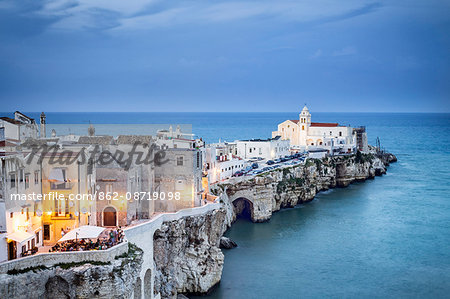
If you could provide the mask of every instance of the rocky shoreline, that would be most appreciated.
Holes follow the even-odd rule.
[[[231,248],[236,245],[232,240],[220,238],[236,219],[241,214],[247,211],[252,222],[261,222],[270,220],[272,213],[284,208],[291,208],[297,205],[313,200],[318,192],[328,190],[332,188],[344,188],[354,182],[367,180],[385,174],[389,165],[397,160],[394,154],[387,153],[377,154],[373,152],[368,154],[358,154],[350,156],[327,158],[321,160],[313,159],[308,160],[305,164],[272,171],[263,175],[252,178],[239,179],[228,183],[217,186],[216,193],[222,192],[221,204],[223,205],[224,217],[218,244],[209,243],[211,252],[216,252],[217,247]],[[207,289],[203,282],[202,286],[203,294],[210,292],[220,280],[218,276]],[[218,274],[222,272],[223,262],[222,256],[217,262],[215,266],[208,265],[216,269],[213,273]],[[192,292],[181,292],[187,295]]]
[[[231,248],[236,245],[233,241],[222,236],[239,215],[246,215],[254,222],[268,221],[274,212],[284,208],[289,208],[312,200],[318,192],[333,188],[346,187],[353,182],[366,180],[385,174],[389,164],[396,161],[396,157],[388,153],[379,154],[373,152],[368,154],[359,153],[355,155],[327,158],[321,160],[309,159],[303,164],[278,169],[253,177],[237,178],[216,186],[213,190],[219,196],[220,208],[205,213],[162,222],[161,226],[152,234],[153,240],[144,241],[143,245],[149,245],[154,251],[150,254],[153,265],[153,282],[137,278],[143,266],[143,257],[148,253],[130,243],[128,254],[104,264],[88,263],[77,265],[58,265],[50,268],[38,267],[17,273],[0,274],[0,293],[16,298],[143,298],[148,298],[160,294],[161,298],[174,298],[182,294],[205,294],[212,290],[220,281],[224,262],[224,256],[220,248]],[[140,293],[143,288],[145,293]]]

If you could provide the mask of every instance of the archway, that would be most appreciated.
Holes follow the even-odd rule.
[[[107,206],[103,211],[103,226],[117,226],[117,213],[115,208],[111,206]]]
[[[233,206],[236,217],[237,218],[241,218],[248,219],[252,221],[254,221],[254,209],[253,204],[249,199],[242,197],[240,197],[233,200]]]
[[[151,297],[151,290],[152,292],[151,283],[151,271],[152,270],[148,269],[145,274],[144,279],[144,298],[146,299],[150,299]]]

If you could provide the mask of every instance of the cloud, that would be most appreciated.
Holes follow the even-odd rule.
[[[355,47],[351,46],[347,46],[339,50],[334,51],[332,54],[332,56],[344,56],[353,55],[357,54],[357,49]]]
[[[219,23],[260,18],[262,20],[269,18],[279,22],[288,22],[317,23],[332,22],[368,13],[381,6],[379,3],[368,3],[364,0],[352,0],[341,2],[330,0],[303,1],[299,2],[288,0],[273,1],[263,0],[257,2],[251,1],[216,1],[212,2],[194,1],[131,0],[42,0],[28,3],[34,3],[34,9],[31,13],[34,17],[49,18],[56,18],[60,21],[53,23],[51,29],[83,30],[97,28],[101,30],[116,28],[128,30],[150,29],[156,27],[186,24],[202,24]],[[12,6],[18,6],[15,2],[8,0],[0,5],[0,10],[10,10]]]

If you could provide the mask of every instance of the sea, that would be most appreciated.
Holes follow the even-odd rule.
[[[377,137],[384,148],[397,156],[399,162],[391,164],[386,175],[361,183],[355,183],[346,188],[320,192],[312,202],[277,212],[267,223],[253,223],[241,218],[225,233],[239,245],[231,250],[224,250],[225,261],[221,283],[206,298],[450,298],[450,114],[400,113],[312,113],[312,122],[337,122],[341,124],[366,127],[370,144],[375,144]],[[240,139],[269,138],[279,123],[287,119],[298,119],[298,113],[282,113],[47,113],[47,126],[63,124],[124,124],[180,124],[191,126],[192,133],[210,143]],[[33,117],[39,120],[39,113],[28,113]]]

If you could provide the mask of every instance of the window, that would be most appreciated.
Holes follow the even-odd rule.
[[[200,160],[200,152],[197,152],[197,168],[200,168],[200,163],[201,165]]]
[[[29,188],[30,184],[30,174],[25,174],[25,188]]]
[[[106,184],[105,188],[105,192],[108,193],[112,194],[113,190],[113,184],[111,183],[107,183],[109,184]]]
[[[305,130],[305,126],[303,124],[302,129],[303,130]]]
[[[340,136],[342,136],[342,132],[340,130],[339,135]]]
[[[55,205],[55,209],[57,213],[57,216],[67,216],[65,215],[69,213],[69,207],[68,202],[66,198],[62,199],[55,199],[54,201]]]
[[[178,156],[177,159],[177,166],[183,166],[183,156]]]
[[[88,175],[93,174],[93,171],[94,161],[91,157],[88,161],[87,169],[87,173]]]
[[[11,188],[15,188],[16,184],[16,177],[15,173],[11,173],[13,174],[10,174],[10,186]]]
[[[183,190],[184,188],[184,181],[183,179],[179,179],[176,181],[175,190],[178,191]]]
[[[332,135],[332,131],[330,131],[330,137]]]
[[[36,235],[36,244],[39,244],[40,238],[40,232],[37,232]]]
[[[252,148],[251,149],[250,147],[249,152],[252,153]]]
[[[34,174],[34,181],[35,185],[39,183],[39,171],[35,171]]]
[[[24,173],[23,169],[20,169],[19,174],[19,179],[21,183],[24,181]]]
[[[259,153],[261,156],[262,152],[262,148],[259,148]]]
[[[6,140],[5,139],[5,128],[3,127],[1,128],[0,129],[0,141]]]

